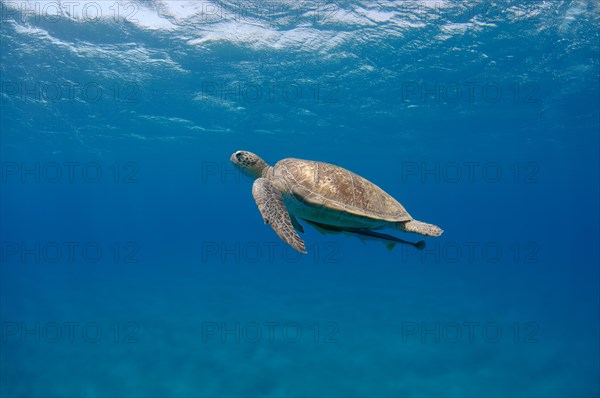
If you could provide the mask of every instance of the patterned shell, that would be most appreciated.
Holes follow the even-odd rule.
[[[326,163],[290,158],[279,161],[274,168],[274,176],[283,178],[294,197],[306,205],[317,207],[327,210],[346,212],[356,216],[388,221],[393,222],[413,220],[412,218],[401,204],[380,188],[368,180],[341,167]]]

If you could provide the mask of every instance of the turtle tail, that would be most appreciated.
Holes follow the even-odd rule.
[[[435,225],[415,220],[413,220],[406,222],[401,222],[397,224],[398,229],[407,232],[416,233],[427,236],[440,236],[444,232],[442,229]]]

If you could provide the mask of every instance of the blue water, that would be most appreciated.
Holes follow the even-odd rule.
[[[304,2],[156,1],[59,3],[2,1],[1,52],[1,292],[0,397],[599,397],[599,36],[599,7],[594,1],[416,1]],[[389,252],[382,243],[338,235],[323,235],[305,224],[306,256],[293,251],[264,223],[251,195],[252,184],[229,164],[230,154],[241,149],[257,153],[272,165],[287,156],[335,163],[368,178],[399,200],[414,218],[439,225],[446,232],[439,238],[427,238],[424,252],[401,244]],[[421,237],[395,231],[383,231],[415,242]]]

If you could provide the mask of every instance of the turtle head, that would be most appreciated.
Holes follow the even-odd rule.
[[[265,161],[255,154],[247,151],[237,151],[231,155],[230,159],[233,164],[238,168],[247,176],[254,179],[264,176],[262,175],[268,170],[269,166]]]

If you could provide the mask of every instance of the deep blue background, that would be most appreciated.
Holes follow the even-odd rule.
[[[1,237],[2,241],[0,395],[13,396],[599,396],[598,190],[599,70],[598,6],[591,1],[483,3],[467,2],[254,3],[204,2],[163,1],[122,4],[98,1],[103,18],[95,22],[81,14],[51,18],[39,11],[26,13],[3,0],[1,42]],[[300,259],[263,223],[251,197],[251,183],[234,172],[228,157],[238,148],[255,152],[272,164],[287,156],[332,162],[365,176],[399,199],[415,218],[440,225],[446,232],[439,238],[427,238],[427,251],[419,254],[403,246],[388,252],[383,245],[340,236],[323,236],[307,226],[304,236],[309,253]],[[260,325],[262,339],[252,343],[252,334],[222,335],[222,327],[231,328]],[[99,262],[87,261],[80,248],[92,242],[103,250]],[[93,344],[80,328],[89,323],[99,325],[103,335]],[[303,334],[297,343],[281,331],[286,322],[300,325]],[[98,182],[88,182],[81,173],[83,165],[97,169],[103,172]],[[503,334],[493,343],[494,332],[482,333],[484,325],[498,325]],[[53,241],[64,249],[60,261],[51,261]],[[71,342],[65,322],[80,323]],[[67,162],[77,162],[73,181],[69,181]],[[60,325],[63,337],[52,343],[54,324]],[[21,170],[40,166],[39,180]],[[50,182],[57,164],[63,174],[58,183]],[[133,16],[115,20],[114,7]],[[265,323],[279,323],[271,340]],[[64,247],[78,244],[71,262]],[[39,245],[40,261],[25,251]],[[467,163],[478,162],[471,180]],[[468,323],[476,324],[474,337],[469,339]],[[499,182],[490,181],[499,168]],[[457,167],[463,176],[453,181]],[[205,334],[215,324],[219,332]],[[471,99],[467,85],[476,87]]]

